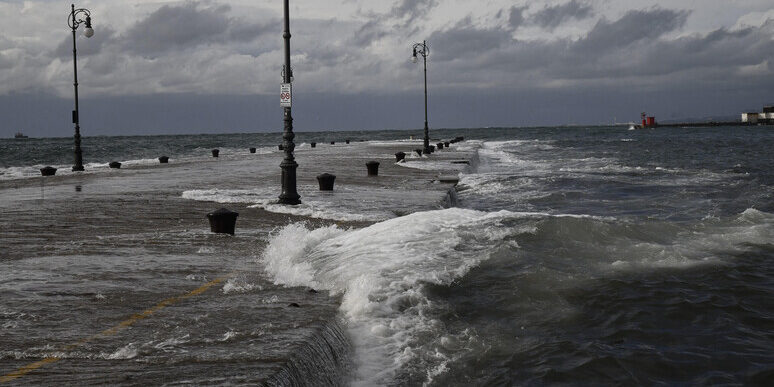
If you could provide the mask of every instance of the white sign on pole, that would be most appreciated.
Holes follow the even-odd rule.
[[[282,84],[281,85],[281,93],[280,97],[281,101],[281,107],[291,107],[292,103],[291,90],[291,84],[289,83],[284,83]]]

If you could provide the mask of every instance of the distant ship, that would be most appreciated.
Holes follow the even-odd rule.
[[[14,138],[19,139],[25,139],[29,137],[20,132],[16,132],[18,133],[15,133]]]

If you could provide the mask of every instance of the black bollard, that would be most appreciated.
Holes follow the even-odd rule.
[[[346,144],[350,144],[350,140],[348,139],[346,139],[345,142]]]
[[[284,147],[281,143],[279,146],[278,144],[278,149],[281,151],[285,150],[284,149]]]
[[[421,157],[423,152],[423,150],[421,149],[415,149],[414,151]]]
[[[434,153],[435,151],[435,146],[433,145],[429,145],[429,149],[430,153]]]
[[[311,142],[311,148],[316,148],[317,143],[315,142]]]
[[[114,161],[109,163],[109,167],[113,169],[120,169],[122,164],[120,162]]]
[[[320,191],[333,191],[334,184],[336,176],[328,173],[324,173],[317,176]]]
[[[331,141],[330,143],[331,145],[335,145],[335,141]]]
[[[207,217],[209,220],[211,228],[211,232],[216,233],[224,233],[234,235],[236,220],[239,214],[236,212],[231,211],[225,208],[221,208],[208,214]]]
[[[399,162],[405,159],[406,153],[402,152],[397,152],[396,154],[395,152],[396,162]]]
[[[42,176],[54,176],[57,170],[58,169],[50,166],[46,166],[46,167],[40,169]]]
[[[169,157],[167,156],[162,156],[158,158],[158,159],[160,163],[168,163],[169,159]]]
[[[256,154],[256,148],[254,147],[250,147],[249,150],[249,152],[254,154],[255,152]]]
[[[219,149],[212,149],[212,157],[217,157],[215,158],[219,157]]]
[[[440,150],[444,148],[444,143],[442,142],[440,142],[436,144],[437,148]]]
[[[450,144],[450,142],[446,141],[445,143],[444,141],[444,146],[447,148],[449,148]]]
[[[378,171],[379,165],[380,163],[376,161],[370,161],[366,163],[366,164],[368,172],[368,176],[378,176]]]

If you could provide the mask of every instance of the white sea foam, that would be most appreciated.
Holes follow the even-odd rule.
[[[380,221],[400,216],[412,211],[443,207],[444,203],[439,199],[438,190],[412,190],[397,192],[393,189],[367,186],[350,186],[339,184],[334,192],[321,192],[314,186],[300,186],[299,191],[303,198],[301,205],[289,206],[277,204],[276,190],[268,188],[260,188],[249,190],[228,190],[218,189],[185,191],[181,196],[186,199],[224,203],[244,203],[273,212],[340,221]]]
[[[134,343],[130,343],[125,346],[120,348],[113,353],[106,356],[106,358],[110,360],[125,359],[132,359],[138,356],[139,350],[138,346]]]
[[[255,289],[262,290],[262,287],[259,285],[248,283],[241,279],[235,278],[231,278],[222,286],[222,291],[224,294],[235,293],[243,293],[251,291]]]
[[[231,331],[226,332],[220,340],[221,341],[227,341],[237,336],[238,334],[238,332],[233,330],[229,330]]]
[[[291,224],[273,234],[262,256],[266,271],[280,284],[326,289],[335,294],[343,294],[341,309],[353,337],[358,365],[356,385],[375,385],[387,383],[401,367],[430,353],[419,348],[427,344],[418,338],[429,336],[431,341],[440,341],[443,333],[438,331],[438,323],[429,312],[434,307],[423,293],[424,284],[449,284],[489,257],[498,242],[508,236],[532,230],[518,230],[503,226],[502,220],[515,215],[507,212],[488,213],[454,208],[442,210],[416,213],[356,230],[345,230],[332,226],[311,230],[302,224]]]
[[[172,337],[166,340],[160,342],[155,345],[154,344],[154,348],[164,351],[171,351],[175,347],[181,344],[188,343],[190,335],[186,333],[186,335],[179,337]]]

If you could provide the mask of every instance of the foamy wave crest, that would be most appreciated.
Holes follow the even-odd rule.
[[[440,346],[446,334],[433,315],[435,308],[423,291],[427,284],[448,285],[487,258],[498,248],[499,242],[512,235],[532,231],[503,226],[502,221],[514,215],[505,211],[492,213],[453,208],[444,210],[421,212],[385,221],[359,230],[346,230],[333,226],[310,230],[304,224],[290,224],[274,234],[262,256],[266,271],[280,284],[327,289],[336,294],[343,294],[341,309],[353,338],[356,350],[357,373],[354,385],[379,385],[393,382],[398,371],[409,364],[422,364],[423,369],[443,370],[448,355],[439,356],[433,347]]]

